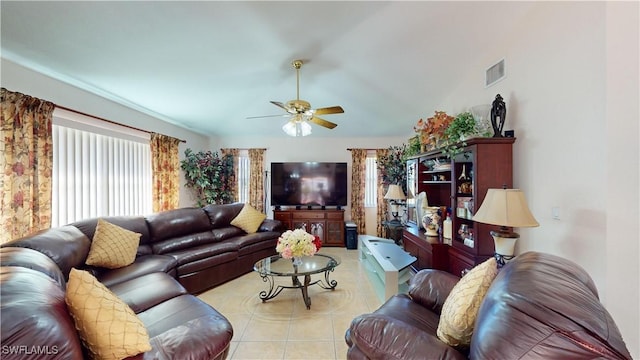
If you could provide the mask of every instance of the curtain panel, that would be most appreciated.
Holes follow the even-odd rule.
[[[157,212],[179,208],[179,171],[180,167],[179,156],[179,148],[180,140],[172,137],[156,133],[152,133],[150,143],[152,166],[152,189],[153,211]]]
[[[267,149],[249,149],[250,167],[249,196],[249,204],[259,211],[265,213],[265,207],[264,203],[265,199],[264,191],[265,191],[263,174],[264,170],[264,154]]]
[[[384,197],[386,190],[385,185],[382,178],[382,172],[378,170],[377,189],[377,228],[376,232],[378,237],[385,237],[385,232],[382,223],[387,220],[388,206],[387,202]],[[376,149],[376,155],[377,159],[388,156],[389,152],[389,149]]]
[[[239,201],[239,182],[236,180],[239,179],[239,149],[235,148],[224,148],[226,149],[221,149],[221,153],[223,157],[229,155],[233,156],[233,160],[234,178],[232,192],[233,201],[235,202]]]
[[[55,107],[53,103],[1,88],[1,105],[0,168],[3,172],[0,185],[2,192],[0,199],[0,244],[27,235],[51,227],[52,167],[53,156],[52,145],[52,115]]]
[[[352,159],[352,169],[351,192],[351,218],[356,224],[358,234],[366,234],[365,209],[364,203],[365,197],[366,169],[366,163],[367,149],[351,149]]]

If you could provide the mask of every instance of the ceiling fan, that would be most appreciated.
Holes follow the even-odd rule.
[[[324,108],[312,109],[309,102],[300,99],[299,94],[299,73],[303,63],[303,60],[293,60],[292,65],[296,70],[297,90],[296,95],[296,99],[284,103],[276,101],[269,101],[273,104],[285,110],[288,114],[280,115],[272,115],[249,117],[247,119],[280,116],[291,116],[290,120],[281,128],[290,136],[305,136],[311,134],[311,128],[309,122],[331,129],[335,128],[337,124],[318,117],[317,115],[322,115],[344,113],[343,108],[339,106],[325,107]]]

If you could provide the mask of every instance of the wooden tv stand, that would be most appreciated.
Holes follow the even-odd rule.
[[[281,221],[287,229],[292,230],[298,228],[303,228],[309,233],[319,236],[324,246],[338,246],[345,247],[344,222],[344,209],[312,209],[302,208],[300,209],[274,209],[274,219]]]

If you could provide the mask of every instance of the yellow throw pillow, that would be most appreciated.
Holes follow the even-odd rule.
[[[437,331],[437,336],[444,342],[451,346],[467,347],[470,344],[475,322],[481,304],[493,280],[497,274],[497,263],[495,258],[491,258],[472,269],[456,284],[445,301],[443,305]]]
[[[237,227],[242,229],[247,233],[255,233],[266,217],[266,215],[260,212],[248,204],[245,204],[239,214],[232,220],[230,224]]]
[[[148,333],[144,325],[129,306],[121,300],[89,273],[81,270],[72,269],[69,276],[65,300],[83,343],[94,359],[121,359],[151,350]]]
[[[119,268],[129,265],[134,262],[140,239],[141,234],[133,232],[110,223],[102,219],[99,219],[96,228],[88,256],[85,262],[88,265],[103,267],[111,269]]]

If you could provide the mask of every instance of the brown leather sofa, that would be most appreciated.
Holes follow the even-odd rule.
[[[468,359],[632,359],[630,354],[614,321],[599,300],[596,288],[591,278],[581,267],[565,259],[549,254],[528,252],[517,257],[506,265],[494,280],[480,307],[470,346],[466,349],[453,348],[440,341],[436,334],[442,307],[449,293],[460,279],[448,273],[432,269],[419,271],[411,280],[408,295],[400,294],[391,298],[373,313],[359,316],[353,320],[346,334],[349,359]]]
[[[142,359],[226,359],[233,332],[232,326],[224,316],[192,294],[200,292],[251,271],[254,263],[261,258],[275,254],[275,245],[283,230],[280,221],[265,219],[256,233],[249,234],[229,224],[242,209],[243,204],[209,205],[203,208],[185,208],[163,212],[144,217],[105,217],[106,221],[142,234],[135,261],[131,265],[112,270],[84,265],[98,219],[91,219],[52,229],[4,244],[0,247],[1,338],[2,359],[19,359],[42,356],[53,359],[83,359],[87,354],[80,341],[65,302],[65,290],[70,270],[76,268],[89,271],[132,309],[147,329],[153,349],[135,357]]]

